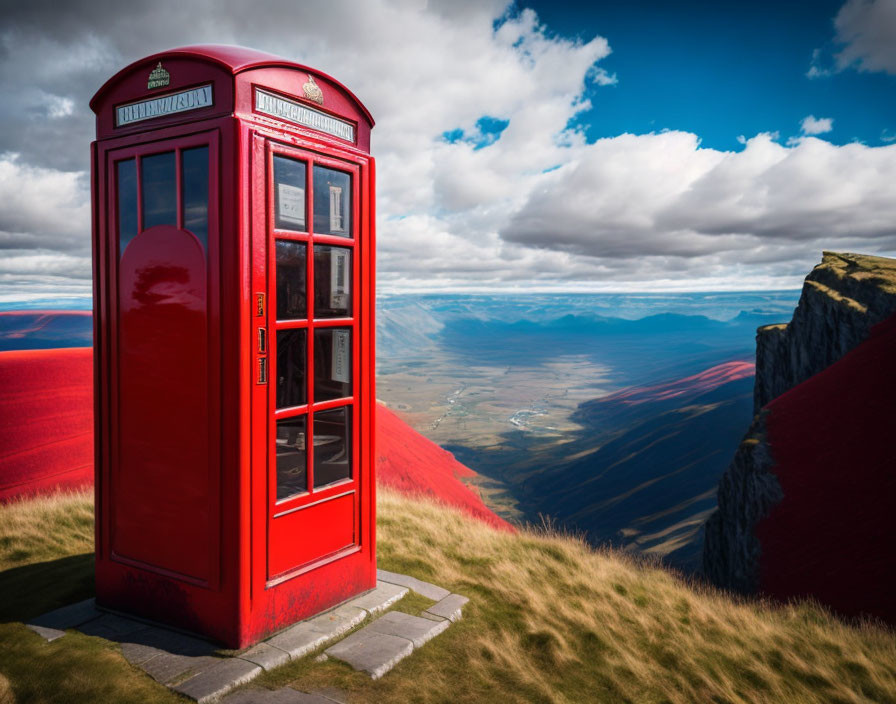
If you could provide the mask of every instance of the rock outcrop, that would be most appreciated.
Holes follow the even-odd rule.
[[[718,508],[706,521],[703,560],[704,573],[713,583],[743,593],[754,593],[759,587],[759,562],[761,550],[759,541],[754,532],[755,527],[783,497],[779,482],[772,470],[773,461],[767,442],[765,423],[765,413],[761,412],[754,420],[746,436],[740,445],[731,464],[720,480],[717,497]]]
[[[868,526],[868,502],[882,503],[895,498],[896,452],[887,441],[888,431],[874,431],[881,419],[896,420],[896,391],[891,387],[896,376],[896,346],[892,331],[896,322],[896,259],[826,252],[822,262],[808,276],[791,323],[764,327],[758,331],[755,391],[756,417],[718,487],[718,509],[706,522],[703,559],[704,573],[715,585],[745,593],[761,592],[783,597],[811,595],[846,613],[872,613],[888,619],[891,612],[861,602],[862,586],[853,589],[859,600],[828,595],[832,575],[865,575],[870,582],[882,579],[868,564],[878,559],[852,564],[849,554],[860,554],[880,533],[882,544],[896,546],[896,535],[886,529],[886,511],[873,511],[879,525]],[[846,502],[835,511],[831,508],[847,490],[867,499]],[[800,553],[810,557],[794,569],[780,566]],[[877,552],[894,553],[884,546]]]
[[[800,300],[790,323],[765,326],[757,330],[756,377],[754,392],[754,413],[773,399],[826,368],[867,338],[872,327],[896,311],[896,260],[848,253],[823,252],[823,261],[806,277]]]

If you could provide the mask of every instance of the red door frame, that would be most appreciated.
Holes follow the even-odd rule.
[[[360,291],[359,232],[361,228],[358,208],[360,165],[266,140],[266,165],[265,182],[268,237],[266,241],[268,270],[267,284],[268,330],[268,402],[269,406],[268,451],[268,563],[267,582],[269,586],[289,579],[358,550],[360,468],[358,464],[360,392],[358,385],[363,347],[359,334],[360,299],[367,293]],[[312,561],[277,574],[270,572],[271,555],[275,549],[272,524],[276,519],[353,493],[353,542],[332,554],[322,554]],[[351,408],[351,478],[314,490],[314,413],[343,407]],[[314,314],[314,249],[316,245],[333,245],[351,250],[352,276],[352,315],[348,318],[315,319]],[[317,402],[314,397],[315,360],[314,333],[317,328],[351,328],[352,396]],[[317,164],[350,173],[352,188],[351,237],[314,234],[314,168]],[[306,419],[306,459],[308,491],[278,501],[276,497],[276,420],[304,415]],[[306,316],[302,319],[281,322],[277,320],[276,265],[275,243],[279,240],[300,243],[306,245]],[[291,329],[306,329],[306,376],[307,402],[303,405],[280,410],[276,409],[277,332]],[[305,208],[306,231],[302,233],[275,228],[273,160],[276,155],[303,162],[306,166]]]
[[[241,135],[249,173],[244,176],[244,189],[251,194],[251,202],[244,204],[252,222],[250,252],[251,290],[247,300],[248,338],[255,343],[257,326],[265,325],[268,352],[261,355],[252,343],[248,369],[252,390],[252,579],[250,598],[253,625],[259,627],[259,613],[270,613],[273,608],[290,608],[302,618],[334,605],[376,584],[374,459],[373,438],[375,405],[374,384],[374,317],[373,262],[375,247],[373,216],[374,163],[370,155],[351,148],[335,149],[332,145],[243,119]],[[353,479],[276,502],[275,420],[348,405],[352,406]],[[306,283],[308,316],[313,315],[313,245],[317,243],[352,248],[352,323],[345,318],[276,322],[276,264],[273,244],[277,239],[306,243]],[[271,547],[271,523],[296,510],[314,510],[314,504],[339,497],[348,492],[354,492],[355,541],[350,546],[278,574],[269,574],[267,554]],[[328,327],[352,327],[352,396],[318,403],[313,401],[313,329]],[[313,167],[314,163],[352,173],[352,238],[313,234]],[[306,363],[307,404],[276,412],[276,330],[308,329]],[[275,229],[273,201],[273,158],[275,154],[306,162],[306,232]],[[258,358],[268,357],[268,384],[257,384]],[[308,486],[313,487],[313,445],[306,440],[309,467]],[[263,324],[256,311],[256,294],[265,294],[265,313]],[[301,595],[306,604],[298,608],[289,595]]]

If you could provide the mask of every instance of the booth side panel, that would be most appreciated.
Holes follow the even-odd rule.
[[[101,189],[98,184],[100,174],[98,170],[97,143],[93,142],[90,149],[91,167],[91,190],[92,210],[91,235],[93,284],[92,288],[93,308],[93,380],[94,458],[95,552],[99,558],[102,543],[104,511],[100,509],[102,480],[100,473],[105,464],[103,457],[103,451],[105,434],[103,413],[106,407],[101,398],[102,391],[106,388],[104,342],[102,322],[105,318],[104,283],[101,273],[105,266],[101,234],[103,227],[104,199],[101,198]]]
[[[377,407],[376,386],[376,170],[375,159],[371,157],[369,161],[368,178],[369,191],[367,220],[368,224],[368,234],[366,252],[367,263],[364,270],[369,282],[363,287],[367,293],[367,313],[368,325],[367,329],[369,358],[368,369],[368,379],[369,389],[367,402],[365,426],[368,440],[365,444],[368,454],[366,463],[369,500],[369,552],[370,580],[375,586],[377,565],[376,548],[376,514],[377,510],[376,497],[376,411]]]
[[[94,244],[98,253],[97,287],[99,358],[96,406],[100,420],[97,478],[97,597],[99,605],[135,613],[209,635],[229,645],[238,645],[237,588],[239,532],[238,509],[238,414],[233,412],[240,402],[223,392],[222,379],[236,371],[232,354],[223,352],[240,333],[225,295],[233,295],[233,280],[225,271],[235,267],[235,255],[225,254],[236,240],[233,164],[235,157],[232,118],[197,127],[165,129],[146,136],[144,145],[130,139],[98,144],[96,163],[99,223]],[[209,149],[208,221],[205,237],[186,229],[184,206],[179,206],[176,222],[143,228],[119,250],[115,162],[136,159],[135,168],[150,179],[147,162],[161,154],[172,154],[177,166],[176,188],[183,188],[181,165],[189,149]]]

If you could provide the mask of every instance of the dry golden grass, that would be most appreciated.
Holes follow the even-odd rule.
[[[20,565],[93,551],[94,527],[93,494],[92,488],[79,491],[63,491],[36,498],[16,500],[0,507],[0,571]]]
[[[316,663],[310,657],[267,674],[253,686],[340,687],[355,702],[797,702],[896,702],[896,635],[890,630],[870,624],[846,624],[807,602],[783,607],[732,600],[729,596],[692,584],[663,569],[635,562],[621,554],[592,550],[580,540],[544,530],[508,534],[494,530],[451,509],[379,489],[379,565],[443,585],[470,597],[463,619],[376,682],[335,661]],[[0,668],[21,701],[179,701],[122,659],[115,644],[74,634],[48,645],[16,623],[0,623]],[[25,562],[62,561],[91,546],[91,496],[83,494],[0,508],[0,582],[5,597],[17,598],[3,581],[10,572],[26,569]],[[398,607],[415,611],[426,605],[416,596]],[[71,529],[67,539],[52,534]]]
[[[896,702],[896,634],[870,624],[847,625],[811,603],[782,607],[744,602],[689,582],[664,569],[639,563],[617,553],[592,550],[583,541],[546,530],[507,534],[493,530],[450,509],[380,489],[379,502],[379,564],[445,586],[472,598],[463,620],[403,662],[381,681],[373,682],[338,663],[305,661],[265,677],[269,687],[288,683],[305,690],[337,683],[352,693],[351,701],[480,702]]]

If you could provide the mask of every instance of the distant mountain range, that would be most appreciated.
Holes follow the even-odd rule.
[[[0,312],[0,351],[7,350],[42,349],[93,346],[92,311],[45,310],[47,311],[10,311]]]

